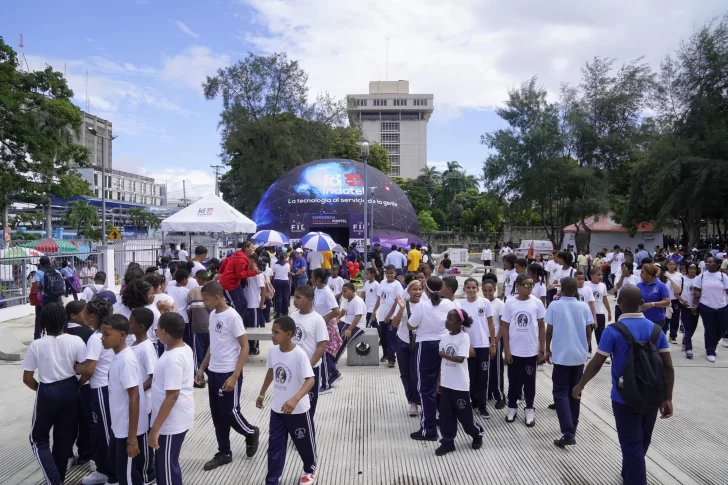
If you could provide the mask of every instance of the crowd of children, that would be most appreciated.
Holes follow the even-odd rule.
[[[423,265],[403,278],[393,264],[384,266],[381,281],[376,267],[368,268],[360,295],[354,284],[320,267],[309,272],[310,284],[298,284],[293,291],[294,312],[288,313],[291,269],[284,253],[271,266],[269,256],[246,242],[212,274],[197,265],[208,251],[196,247],[194,261],[143,273],[136,267],[128,270],[120,302],[111,301],[102,271],[82,294],[87,300],[71,301],[66,307],[47,301],[39,315],[41,337],[30,345],[23,365],[25,385],[38,392],[30,441],[48,484],[62,484],[76,442],[80,464],[92,461],[93,471],[82,484],[131,483],[182,484],[179,455],[186,435],[194,421],[193,387],[208,388],[209,404],[218,450],[204,465],[206,472],[233,462],[230,429],[244,436],[247,457],[256,455],[261,431],[246,419],[239,404],[247,356],[259,353],[258,342],[248,340],[246,328],[265,326],[273,300],[276,314],[272,327],[273,345],[266,358],[268,371],[255,404],[260,408],[270,402],[267,484],[280,483],[289,435],[303,462],[302,485],[316,481],[316,438],[314,420],[320,393],[332,392],[332,385],[344,377],[336,366],[347,345],[370,327],[378,327],[384,364],[398,366],[409,416],[419,417],[419,428],[409,436],[415,441],[440,441],[437,456],[453,452],[458,422],[472,439],[472,449],[481,448],[484,430],[473,410],[484,420],[506,407],[505,421],[516,422],[519,401],[523,401],[525,426],[536,425],[534,402],[538,366],[554,362],[554,402],[563,435],[553,443],[561,447],[575,444],[579,400],[571,395],[589,380],[582,377],[586,356],[592,353],[591,334],[596,333],[597,354],[609,359],[603,337],[612,315],[601,270],[591,268],[588,282],[583,271],[573,269],[570,252],[558,253],[549,268],[505,253],[502,298],[497,298],[498,279],[491,273],[464,281],[465,299],[456,300],[457,279],[432,275],[432,265]],[[689,266],[669,297],[675,309],[694,308],[703,282],[706,294],[713,290],[708,281],[697,282],[698,267]],[[631,273],[625,268],[616,286],[634,299],[628,283]],[[686,349],[690,351],[694,324],[683,316]],[[504,391],[505,363],[508,367],[508,395]],[[674,283],[675,264],[665,266]],[[267,402],[265,393],[273,383],[273,397]],[[623,300],[635,313],[634,302],[625,296]],[[54,433],[53,448],[49,450],[51,428]],[[677,291],[686,285],[693,291]]]

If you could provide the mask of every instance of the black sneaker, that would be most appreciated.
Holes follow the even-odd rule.
[[[258,449],[259,445],[259,437],[260,433],[259,428],[254,426],[254,434],[246,436],[246,455],[249,457],[253,457],[256,453]]]
[[[482,446],[483,440],[483,436],[480,435],[475,437],[474,436],[471,448],[475,450],[480,449]]]
[[[383,356],[380,360],[380,363],[384,363],[388,361],[387,357],[385,356],[387,355]]]
[[[438,456],[443,456],[447,454],[455,451],[455,447],[454,444],[442,444],[436,449],[435,454]]]
[[[496,410],[500,410],[506,407],[506,401],[504,400],[497,400],[495,407]]]
[[[418,431],[410,434],[411,439],[418,441],[437,441],[438,437],[436,435],[434,436],[425,436],[423,435],[421,430]]]
[[[205,463],[204,468],[205,471],[210,471],[224,465],[232,463],[232,454],[224,454],[219,452],[215,454],[213,459]]]
[[[388,368],[394,368],[395,366],[395,361],[388,361]]]
[[[576,441],[575,438],[566,438],[562,436],[560,439],[554,440],[554,445],[561,448],[565,448],[567,446],[571,446],[576,445]]]
[[[670,338],[669,339],[671,344],[677,344],[677,337],[675,336],[670,336]]]
[[[548,409],[552,410],[556,410],[556,405],[553,403],[548,405]]]
[[[482,418],[483,417],[485,419],[490,419],[491,417],[486,407],[487,406],[480,406],[478,409],[479,412]]]

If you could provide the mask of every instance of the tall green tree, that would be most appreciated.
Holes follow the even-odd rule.
[[[704,219],[724,220],[728,218],[725,201],[728,197],[728,188],[725,183],[728,176],[728,74],[728,15],[697,29],[680,47],[674,57],[668,56],[662,64],[654,105],[657,115],[656,125],[659,132],[649,144],[647,152],[634,168],[630,195],[623,211],[623,224],[635,223],[646,217],[654,219],[659,225],[676,216],[691,247],[698,244],[700,225]]]
[[[78,236],[89,236],[94,226],[100,226],[100,221],[99,212],[97,208],[88,204],[86,201],[80,200],[69,202],[67,211],[64,217],[65,223],[76,229]]]
[[[47,211],[46,229],[50,237],[50,214],[52,197],[68,198],[72,196],[90,194],[89,187],[71,167],[73,163],[83,166],[89,165],[89,149],[74,143],[75,136],[82,127],[82,117],[80,109],[71,102],[73,94],[62,74],[47,66],[43,71],[23,72],[20,68],[16,52],[0,38],[0,190],[3,195],[0,199],[0,210],[5,214],[12,198],[44,205]]]
[[[208,77],[203,86],[207,100],[221,98],[223,107],[219,125],[222,133],[223,161],[231,167],[221,180],[221,189],[226,200],[242,211],[251,213],[267,188],[278,178],[292,168],[311,161],[332,156],[332,145],[337,136],[333,128],[344,126],[346,118],[346,103],[342,100],[335,100],[327,95],[319,96],[315,102],[309,102],[308,96],[307,75],[296,61],[289,60],[285,53],[268,56],[249,54],[245,59],[218,71],[215,77]]]
[[[338,158],[349,159],[363,162],[361,155],[361,142],[365,140],[362,134],[357,128],[350,127],[335,127],[333,131],[333,137],[331,147],[331,156]],[[370,151],[368,159],[368,165],[377,169],[386,174],[391,171],[391,166],[386,148],[376,143],[370,145]]]
[[[418,213],[418,218],[421,232],[425,233],[434,232],[438,231],[438,225],[432,216],[431,211],[424,210]]]

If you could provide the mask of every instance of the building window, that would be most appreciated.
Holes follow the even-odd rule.
[[[98,174],[95,173],[94,176],[94,186],[97,187],[98,185]]]
[[[394,166],[399,166],[400,164],[400,155],[398,154],[390,154],[388,157],[391,165]]]
[[[121,193],[119,192],[116,193],[117,195],[116,199],[119,200],[121,200]]]
[[[123,192],[121,195],[121,200],[124,201],[125,201],[125,195]]]
[[[393,176],[400,176],[400,167],[399,165],[397,166],[392,166],[390,171],[390,175]]]
[[[399,154],[400,152],[400,145],[398,144],[382,144],[383,148],[385,148],[389,154]]]
[[[385,99],[375,99],[374,102],[374,106],[387,106],[387,100]]]
[[[397,122],[382,122],[381,125],[381,131],[384,132],[399,132],[400,130],[400,124]]]
[[[399,143],[400,139],[400,137],[399,133],[382,133],[381,136],[381,140],[382,144],[389,142],[398,143]]]
[[[420,99],[414,99],[414,105],[417,106],[426,106],[428,105],[427,100],[427,98],[424,98]]]
[[[356,99],[356,106],[362,107],[366,107],[367,105],[367,100],[365,99]]]
[[[394,102],[394,106],[407,106],[407,99],[395,99]]]

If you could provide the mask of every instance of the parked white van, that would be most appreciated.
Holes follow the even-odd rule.
[[[546,260],[546,256],[555,249],[552,242],[548,240],[522,240],[515,251],[515,255],[519,258],[527,258],[532,245],[534,248],[534,255],[540,253]]]

